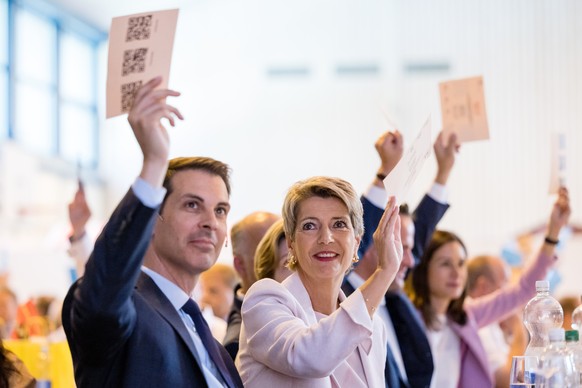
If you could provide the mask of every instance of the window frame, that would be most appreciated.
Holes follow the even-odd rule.
[[[54,66],[50,83],[50,92],[52,96],[55,119],[51,129],[51,145],[47,155],[65,159],[69,163],[75,164],[78,162],[67,158],[61,146],[61,136],[64,129],[62,125],[62,106],[69,104],[83,107],[91,117],[92,126],[88,135],[92,140],[91,159],[81,167],[85,168],[96,169],[99,163],[99,120],[98,116],[97,63],[99,47],[107,38],[107,33],[73,16],[67,11],[44,0],[0,0],[7,3],[8,13],[8,34],[7,57],[8,61],[6,65],[0,64],[0,71],[7,73],[7,116],[8,129],[0,135],[0,139],[18,140],[15,131],[17,104],[15,97],[16,85],[31,82],[25,77],[20,79],[16,78],[15,63],[16,53],[20,48],[16,46],[16,28],[15,21],[17,13],[23,11],[29,12],[45,20],[55,28],[54,55],[52,59]],[[63,96],[61,89],[60,69],[62,65],[61,60],[61,44],[62,38],[67,35],[71,35],[86,44],[92,55],[90,72],[92,88],[90,103]]]

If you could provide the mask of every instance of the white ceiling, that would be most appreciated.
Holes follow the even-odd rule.
[[[112,17],[114,17],[155,10],[159,10],[177,8],[182,8],[200,2],[195,0],[92,0],[49,0],[51,3],[63,8],[82,20],[89,22],[104,31],[108,31]]]

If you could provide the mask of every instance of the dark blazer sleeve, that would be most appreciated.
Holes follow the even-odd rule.
[[[417,265],[418,264],[435,230],[437,225],[440,221],[449,207],[449,205],[440,203],[431,198],[429,195],[425,195],[415,210],[412,216],[415,228],[415,233],[413,253]]]
[[[364,232],[361,240],[359,249],[358,253],[359,257],[363,257],[365,253],[373,244],[373,234],[376,229],[383,214],[384,209],[378,207],[371,203],[364,195],[360,197],[363,208]]]
[[[413,254],[417,265],[420,260],[425,248],[440,221],[449,207],[449,204],[442,204],[432,199],[429,195],[425,195],[413,213],[412,216],[415,227],[415,242],[413,250]],[[364,234],[362,237],[358,254],[361,258],[366,251],[373,243],[373,234],[383,214],[384,209],[378,207],[373,204],[363,195],[361,198],[364,212]]]
[[[130,335],[135,325],[136,315],[135,308],[131,295],[138,278],[144,255],[149,244],[155,218],[156,210],[143,205],[131,189],[119,204],[97,240],[93,251],[87,263],[84,277],[72,286],[66,299],[63,310],[63,322],[72,352],[80,359],[92,364],[113,356],[120,350]]]
[[[224,348],[226,349],[232,359],[234,361],[238,353],[239,347],[239,339],[242,321],[241,310],[242,305],[242,301],[238,298],[237,294],[237,290],[241,288],[239,284],[234,291],[235,295],[233,304],[227,320],[227,328],[224,340],[223,341]]]

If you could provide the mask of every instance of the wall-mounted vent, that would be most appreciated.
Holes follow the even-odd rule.
[[[404,64],[404,71],[408,73],[433,73],[437,72],[441,73],[445,72],[449,72],[451,67],[448,62],[410,62]]]
[[[311,72],[308,67],[303,67],[297,66],[299,67],[272,67],[268,68],[266,73],[270,77],[277,77],[275,78],[284,77],[305,77],[309,76]]]
[[[373,64],[368,64],[366,65],[338,65],[336,68],[336,74],[340,76],[376,76],[380,74],[380,66]]]

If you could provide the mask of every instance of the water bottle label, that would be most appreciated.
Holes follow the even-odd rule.
[[[51,388],[51,381],[49,380],[37,380],[36,387],[37,388]]]

